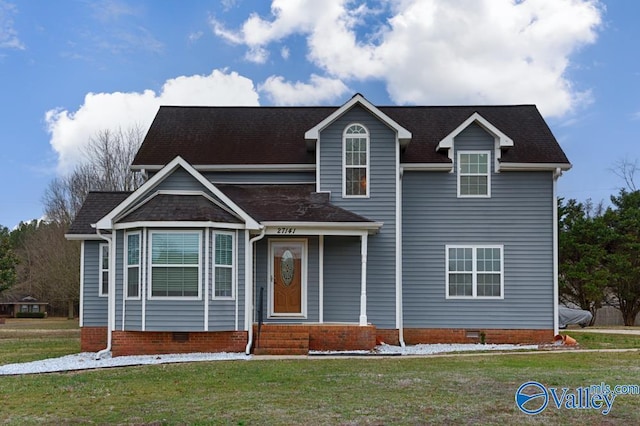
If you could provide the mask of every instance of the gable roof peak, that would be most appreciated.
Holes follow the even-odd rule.
[[[328,126],[354,106],[358,104],[367,110],[390,128],[396,132],[401,147],[406,147],[412,138],[411,132],[402,126],[367,100],[364,96],[359,93],[355,93],[350,100],[337,109],[314,127],[305,132],[305,138],[308,150],[313,150],[316,142],[319,136],[319,132]]]

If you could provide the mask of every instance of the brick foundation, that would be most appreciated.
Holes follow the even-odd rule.
[[[391,345],[399,345],[399,329],[377,329],[376,334],[376,339],[378,344],[383,343]]]
[[[371,325],[366,326],[362,326],[347,324],[263,324],[261,333],[277,333],[281,335],[288,333],[295,335],[301,332],[308,333],[309,339],[308,349],[320,351],[341,350],[369,350],[374,348],[376,344],[376,327]],[[257,331],[257,326],[254,326],[254,339]]]
[[[106,348],[107,344],[107,327],[81,327],[80,331],[81,343],[81,352],[96,352]]]
[[[404,328],[404,339],[406,344],[433,343],[478,343],[482,341],[482,333],[484,333],[484,343],[507,344],[532,344],[549,343],[553,341],[554,334],[552,329],[443,329],[428,329]]]
[[[174,353],[219,352],[245,352],[247,340],[247,332],[243,331],[201,332],[147,332],[125,331],[112,331],[112,356],[137,355],[148,355]]]

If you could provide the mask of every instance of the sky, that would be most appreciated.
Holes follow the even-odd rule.
[[[613,172],[621,161],[640,163],[640,2],[623,0],[403,0],[372,1],[352,0],[162,0],[58,0],[54,1],[0,0],[0,211],[0,225],[10,227],[43,216],[42,198],[51,180],[68,173],[83,161],[82,147],[100,131],[137,126],[146,131],[160,105],[342,105],[355,93],[361,93],[375,105],[536,104],[574,167],[559,179],[558,196],[607,202],[626,183]]]

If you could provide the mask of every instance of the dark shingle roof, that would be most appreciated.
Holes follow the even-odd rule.
[[[163,166],[179,155],[193,165],[266,164],[315,164],[315,154],[306,150],[304,134],[339,107],[188,107],[162,106],[158,112],[133,162],[133,166]],[[445,152],[436,152],[436,144],[476,111],[514,141],[514,146],[506,151],[502,158],[502,162],[543,163],[569,163],[565,155],[534,104],[510,106],[386,106],[379,109],[412,133],[412,139],[401,160],[408,163],[436,163],[449,161]]]
[[[159,194],[117,222],[158,221],[208,221],[226,223],[242,223],[239,219],[201,195],[190,195]]]
[[[95,228],[90,227],[106,215],[129,196],[132,192],[90,192],[87,196],[81,208],[78,212],[68,231],[68,234],[76,234],[83,235],[96,234]]]
[[[327,194],[314,194],[315,185],[294,184],[278,185],[257,185],[253,184],[241,185],[221,185],[216,186],[252,217],[258,221],[334,222],[374,222],[366,218],[331,204]]]

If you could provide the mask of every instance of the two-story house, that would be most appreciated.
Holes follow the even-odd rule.
[[[377,107],[358,94],[340,107],[160,107],[131,167],[149,178],[135,193],[90,193],[67,236],[81,241],[81,331],[83,351],[111,350],[114,355],[169,352],[240,351],[263,353],[305,353],[310,349],[372,349],[380,340],[389,343],[475,342],[524,343],[551,341],[557,329],[557,236],[556,181],[570,163],[535,106],[399,106]]]

